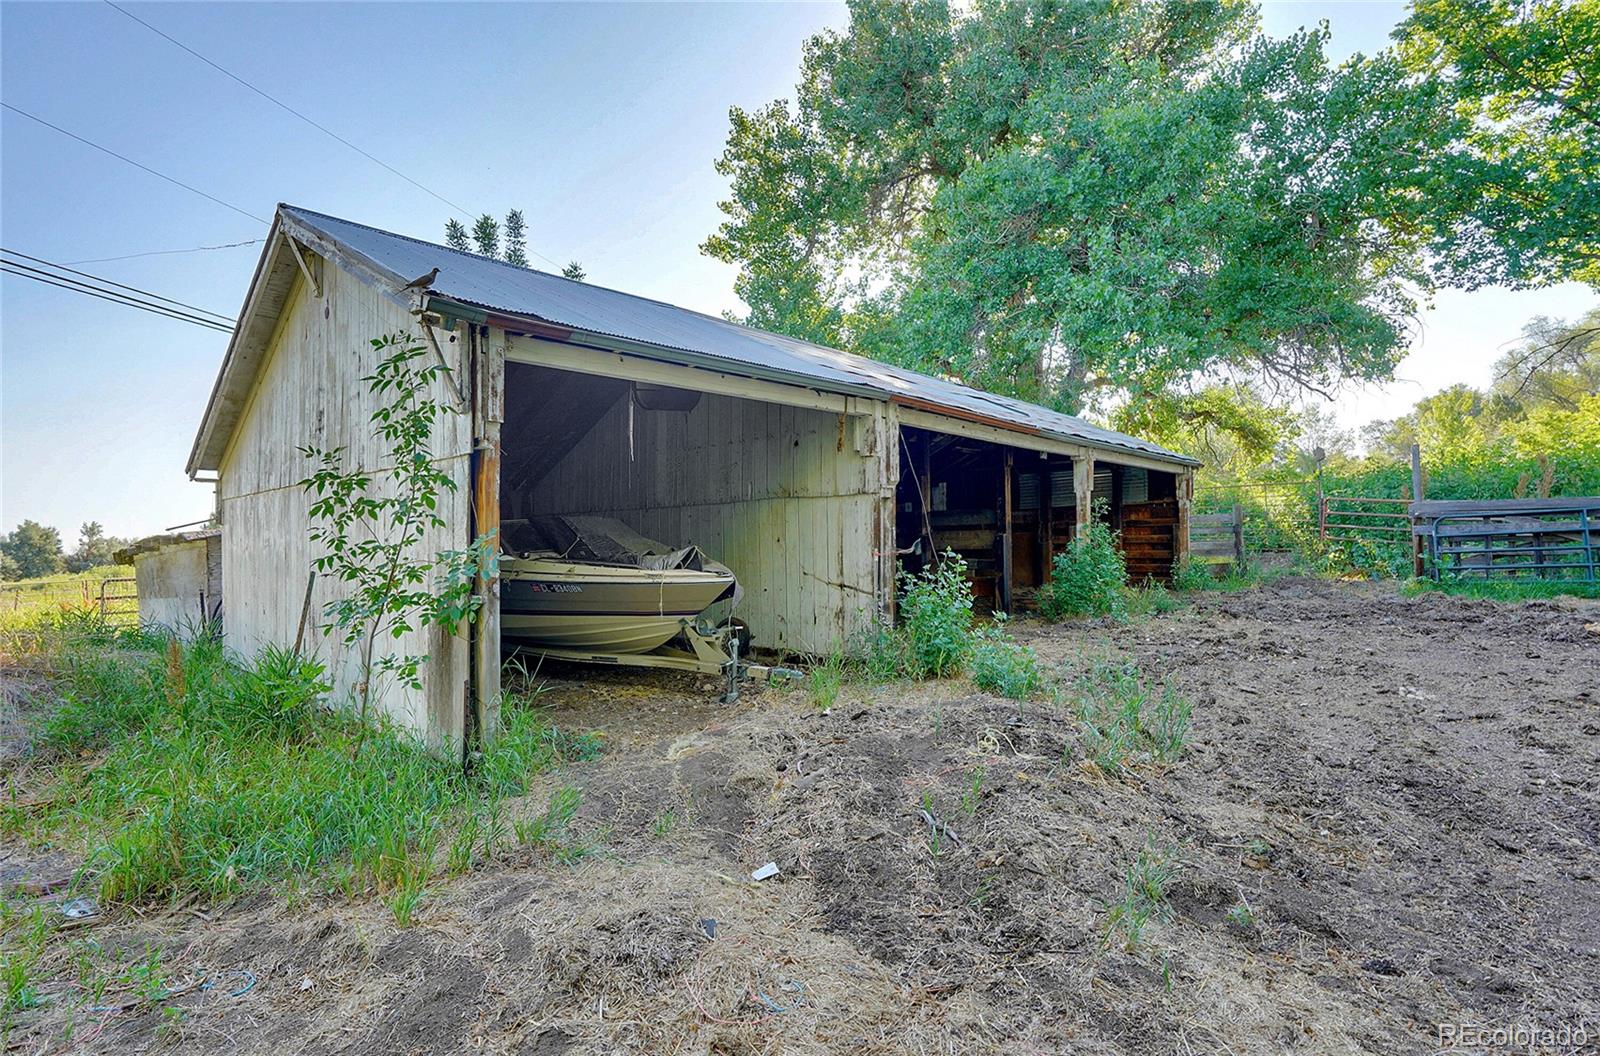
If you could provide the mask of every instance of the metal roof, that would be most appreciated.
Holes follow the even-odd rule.
[[[562,328],[648,345],[667,354],[682,353],[715,361],[719,369],[840,393],[866,395],[989,423],[1002,428],[1115,451],[1119,450],[1182,465],[1199,465],[1197,461],[1139,439],[1040,406],[997,395],[899,367],[653,300],[456,250],[297,207],[280,204],[277,220],[289,233],[313,236],[308,243],[331,242],[342,262],[374,269],[398,286],[438,267],[430,297]]]

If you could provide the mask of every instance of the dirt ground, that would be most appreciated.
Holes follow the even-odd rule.
[[[10,1043],[13,1050],[451,1053],[1419,1053],[1439,1050],[1437,1023],[1550,1028],[1587,1022],[1589,1041],[1533,1051],[1600,1049],[1600,634],[1600,605],[1573,601],[1506,604],[1429,595],[1406,599],[1387,586],[1286,579],[1248,593],[1206,596],[1173,613],[1124,624],[1014,625],[1052,668],[1069,675],[1096,657],[1131,658],[1154,680],[1169,675],[1195,705],[1190,748],[1176,764],[1109,779],[1085,764],[1070,701],[1015,704],[954,681],[906,688],[849,686],[825,714],[799,689],[763,689],[732,708],[714,703],[703,680],[613,672],[582,686],[571,669],[546,671],[553,720],[606,733],[606,754],[553,775],[516,807],[532,815],[565,783],[583,789],[577,826],[600,850],[568,865],[526,850],[433,886],[414,927],[399,929],[382,902],[259,896],[233,906],[119,917],[93,929],[106,947],[161,946],[174,977],[212,982],[169,1001],[183,1016],[150,1010],[80,1014],[69,1043],[58,1012],[29,1013]],[[1133,952],[1103,939],[1131,863],[1147,847],[1176,863],[1169,907]],[[749,873],[770,860],[781,874],[756,884]]]

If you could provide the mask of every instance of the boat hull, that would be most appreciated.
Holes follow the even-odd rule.
[[[505,559],[501,562],[501,622],[503,635],[518,644],[556,649],[621,653],[645,653],[660,647],[678,634],[685,620],[692,620],[735,586],[731,573],[677,569],[658,570],[623,566],[607,566],[539,558]]]

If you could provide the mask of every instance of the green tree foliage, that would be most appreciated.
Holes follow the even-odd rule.
[[[59,530],[25,519],[0,542],[0,549],[14,564],[17,575],[9,578],[32,578],[54,574],[63,570],[62,544]]]
[[[1537,284],[1570,278],[1600,285],[1600,0],[1414,0],[1408,18],[1395,30],[1396,51],[1406,70],[1439,86],[1452,116],[1462,123],[1455,150],[1441,157],[1429,191],[1436,208],[1430,215],[1434,251],[1465,285],[1494,282]]]
[[[500,259],[500,224],[494,217],[487,213],[480,216],[475,222],[471,230],[471,234],[477,250],[480,254],[495,259]]]
[[[512,209],[507,213],[503,225],[490,214],[484,214],[477,219],[470,230],[454,219],[447,219],[445,227],[445,241],[450,248],[466,252],[474,252],[518,267],[529,268],[531,264],[527,248],[527,226],[525,217],[521,210]],[[561,271],[565,277],[581,281],[585,279],[584,268],[576,261],[572,261]]]
[[[1165,446],[1201,459],[1213,473],[1257,465],[1294,456],[1294,443],[1303,431],[1303,416],[1290,408],[1272,403],[1257,388],[1242,383],[1221,383],[1183,392],[1175,388],[1143,395],[1119,408],[1112,418],[1116,428],[1136,436],[1156,438]]]
[[[20,567],[10,555],[0,548],[0,581],[12,581],[22,578]]]
[[[1264,38],[1254,8],[1237,0],[1053,3],[982,2],[959,14],[941,0],[855,0],[848,29],[808,40],[795,99],[730,113],[730,133],[717,169],[731,180],[723,223],[702,249],[741,268],[736,284],[752,324],[839,346],[1076,412],[1223,373],[1326,391],[1343,381],[1387,379],[1403,352],[1416,301],[1441,285],[1542,281],[1591,274],[1600,152],[1592,135],[1596,1],[1519,5],[1489,0],[1421,0],[1392,50],[1335,65],[1325,55],[1325,31]]]
[[[506,214],[504,225],[504,233],[505,247],[502,259],[507,263],[519,267],[528,267],[529,263],[526,251],[526,224],[522,211],[513,209]]]
[[[1565,411],[1575,411],[1585,398],[1600,393],[1600,309],[1595,309],[1574,324],[1540,317],[1527,324],[1519,347],[1506,355],[1496,365],[1492,395],[1520,407],[1550,407]]]
[[[98,521],[90,521],[81,526],[79,545],[73,553],[66,556],[64,563],[67,571],[78,572],[115,563],[113,555],[115,551],[128,544],[129,540],[105,535],[103,528]]]
[[[1093,404],[1098,394],[1158,390],[1211,366],[1233,367],[1318,387],[1388,375],[1404,349],[1402,324],[1431,280],[1416,219],[1439,132],[1435,86],[1410,78],[1392,56],[1332,65],[1319,32],[1272,41],[1258,35],[1254,9],[1236,2],[980,4],[970,16],[957,16],[942,2],[889,4],[853,2],[850,28],[808,41],[796,106],[781,101],[750,113],[736,108],[719,170],[732,179],[725,221],[703,249],[741,267],[737,287],[754,324],[836,344],[1073,411]]]

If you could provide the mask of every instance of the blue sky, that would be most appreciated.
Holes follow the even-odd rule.
[[[735,308],[732,269],[699,255],[698,244],[716,226],[725,182],[711,168],[725,138],[727,109],[791,96],[805,37],[847,19],[842,4],[417,4],[129,4],[128,9],[471,212],[525,210],[531,249],[559,263],[578,258],[595,281],[709,312]],[[60,528],[69,548],[82,521],[98,519],[114,534],[145,534],[210,513],[211,489],[186,481],[182,468],[226,343],[224,336],[5,276],[0,288],[0,530],[30,517]],[[435,240],[451,208],[262,99],[103,3],[37,4],[0,4],[3,99],[263,218],[282,200]],[[260,238],[266,226],[6,112],[0,130],[0,239],[7,248],[62,263]],[[1592,291],[1576,288],[1441,295],[1395,385],[1342,395],[1336,411],[1347,425],[1401,412],[1419,396],[1456,381],[1486,383],[1489,364],[1532,314],[1575,315],[1596,301]],[[232,315],[240,305],[260,246],[80,264],[94,273]],[[1266,4],[1267,30],[1275,35],[1327,18],[1337,53],[1381,48],[1404,6],[1392,3]]]

